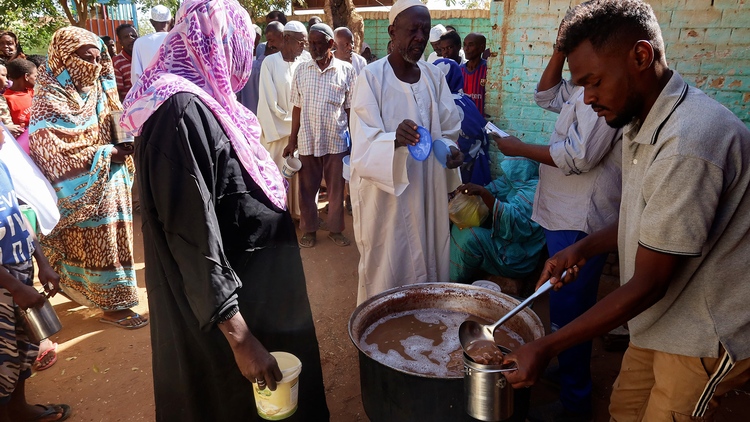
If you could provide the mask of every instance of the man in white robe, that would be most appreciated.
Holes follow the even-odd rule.
[[[294,72],[301,63],[311,59],[310,54],[304,50],[307,40],[307,31],[303,24],[297,21],[290,21],[284,27],[284,40],[280,52],[270,55],[265,58],[261,67],[257,116],[262,129],[261,140],[262,145],[268,150],[272,158],[279,168],[282,168],[284,160],[282,153],[288,142],[292,124],[291,84]],[[290,188],[287,197],[287,202],[290,212],[294,218],[299,219],[298,186],[298,178],[296,174],[290,181]]]
[[[391,8],[389,32],[393,45],[393,53],[363,69],[356,83],[351,108],[352,147],[351,162],[351,190],[355,237],[360,254],[358,303],[387,289],[413,283],[448,281],[450,260],[448,194],[460,185],[460,175],[456,168],[464,159],[455,144],[460,130],[460,118],[445,79],[437,68],[420,61],[428,39],[431,21],[428,9],[418,0],[400,0]],[[433,154],[419,162],[411,156],[407,146],[417,143],[416,124],[428,129],[433,139],[447,144],[451,153],[445,169]]]
[[[352,33],[347,27],[339,27],[334,30],[334,35],[335,49],[334,54],[337,59],[345,61],[352,64],[356,73],[358,76],[361,71],[368,63],[362,56],[353,52],[354,42],[354,38]]]
[[[131,68],[131,82],[135,84],[154,58],[158,55],[159,50],[169,31],[172,18],[171,12],[166,6],[160,5],[156,5],[151,9],[150,16],[150,21],[155,31],[154,33],[138,38],[133,45]]]

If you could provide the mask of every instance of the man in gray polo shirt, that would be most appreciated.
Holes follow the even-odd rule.
[[[623,190],[619,224],[594,233],[550,258],[541,277],[553,276],[556,282],[565,268],[574,273],[591,256],[616,249],[620,250],[622,286],[577,319],[556,332],[524,346],[505,358],[518,363],[519,370],[506,375],[514,388],[532,384],[552,357],[569,347],[600,335],[629,320],[631,340],[610,400],[611,420],[712,420],[722,394],[750,380],[750,287],[746,282],[750,240],[750,131],[735,115],[696,88],[689,87],[677,72],[667,66],[661,32],[651,7],[639,0],[595,0],[578,5],[563,22],[558,47],[567,55],[573,83],[584,87],[584,100],[613,127],[623,127]]]

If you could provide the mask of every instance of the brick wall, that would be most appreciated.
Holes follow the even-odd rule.
[[[750,0],[652,0],[651,4],[659,20],[666,46],[666,56],[670,67],[680,72],[687,82],[701,89],[726,106],[750,126]],[[506,0],[491,2],[490,21],[493,26],[487,41],[493,52],[501,51],[489,59],[487,110],[496,124],[528,142],[546,144],[557,115],[543,110],[534,104],[533,91],[549,58],[559,23],[568,8],[580,1],[546,0]]]
[[[488,10],[432,10],[431,14],[433,26],[439,23],[445,25],[453,25],[462,37],[472,32],[476,32],[481,33],[489,37],[491,30],[490,15]],[[378,58],[385,56],[387,49],[387,44],[390,39],[387,32],[388,25],[388,12],[362,12],[360,13],[364,20],[365,34],[365,40],[369,45]],[[425,52],[425,56],[429,55],[433,50],[429,44]]]

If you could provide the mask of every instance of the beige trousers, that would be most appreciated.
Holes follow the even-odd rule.
[[[720,353],[720,358],[700,358],[677,355],[635,347],[631,342],[623,358],[620,373],[615,381],[609,407],[612,422],[712,421],[722,396],[733,389],[740,387],[750,379],[750,358],[732,363],[722,347]]]

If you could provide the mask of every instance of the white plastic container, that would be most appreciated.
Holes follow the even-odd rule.
[[[278,364],[283,376],[282,380],[278,383],[275,392],[267,388],[260,390],[257,383],[253,383],[253,390],[257,411],[260,417],[267,420],[282,420],[287,418],[294,414],[297,409],[298,404],[299,376],[301,372],[301,362],[295,355],[285,352],[271,352]]]
[[[295,173],[296,173],[301,169],[302,165],[301,160],[293,156],[288,156],[285,160],[283,165],[281,171],[284,177],[289,178],[293,177]]]
[[[473,287],[474,286],[482,287],[488,289],[493,290],[499,293],[502,293],[501,288],[497,283],[487,280],[477,280],[472,283]]]

